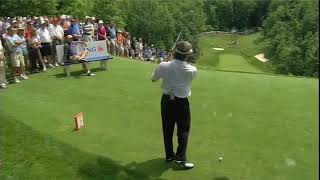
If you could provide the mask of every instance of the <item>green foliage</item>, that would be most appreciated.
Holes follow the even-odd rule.
[[[264,28],[263,33],[265,40],[268,44],[267,48],[269,57],[271,58],[273,64],[278,72],[288,74],[310,76],[318,76],[319,73],[317,56],[319,51],[318,40],[318,7],[315,1],[308,0],[308,1],[301,0],[279,1],[276,0],[271,2],[270,9],[271,13],[264,23]]]
[[[230,31],[234,26],[238,30],[243,30],[253,28],[261,25],[263,20],[267,13],[267,8],[271,0],[214,0],[216,1],[210,0],[206,0],[204,3],[204,10],[206,14],[207,18],[207,24],[211,25],[215,30],[219,30]]]
[[[130,4],[128,16],[128,23],[126,28],[132,33],[132,35],[137,37],[137,38],[141,37],[149,44],[153,44],[158,47],[164,46],[165,49],[170,49],[173,44],[175,33],[174,21],[171,14],[170,14],[166,4],[163,4],[157,1],[145,1],[138,0],[134,1],[131,1]]]
[[[115,22],[118,28],[123,28],[126,26],[127,22],[127,8],[129,1],[130,0],[93,0],[94,3],[92,11],[93,15],[99,19],[103,19],[105,22],[109,22],[111,20]]]
[[[71,15],[82,19],[87,15],[91,16],[92,14],[93,2],[95,1],[89,0],[70,0],[66,1],[60,0],[59,5],[60,13],[65,14]]]
[[[58,12],[56,8],[58,4],[56,0],[41,0],[43,1],[35,0],[1,0],[0,7],[0,16],[10,16],[12,17],[17,16],[36,15],[34,16],[45,15],[53,15]]]

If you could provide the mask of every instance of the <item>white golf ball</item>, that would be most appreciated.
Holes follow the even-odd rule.
[[[221,162],[223,160],[222,156],[221,158],[220,156],[218,160]]]

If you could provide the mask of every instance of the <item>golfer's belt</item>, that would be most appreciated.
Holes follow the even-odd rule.
[[[170,100],[174,100],[175,99],[175,95],[171,92],[169,93],[170,99]]]

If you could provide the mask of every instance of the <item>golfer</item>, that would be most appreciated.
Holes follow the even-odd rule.
[[[165,147],[166,161],[170,162],[174,160],[177,164],[187,169],[193,168],[193,164],[187,161],[186,153],[191,120],[189,104],[188,98],[191,94],[191,83],[197,72],[197,68],[187,63],[187,60],[192,53],[192,46],[189,42],[181,41],[176,44],[176,48],[174,52],[174,59],[169,62],[164,62],[160,63],[153,73],[152,76],[152,81],[154,82],[162,78],[162,89],[163,93],[161,101],[161,108],[162,126],[164,143]],[[173,141],[172,141],[175,124],[177,124],[178,147],[175,154],[173,150]]]

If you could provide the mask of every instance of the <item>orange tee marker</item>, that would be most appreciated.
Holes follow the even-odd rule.
[[[75,120],[75,128],[76,130],[80,130],[80,127],[81,129],[84,125],[84,123],[83,112],[82,112],[78,113],[78,114],[74,116]]]

